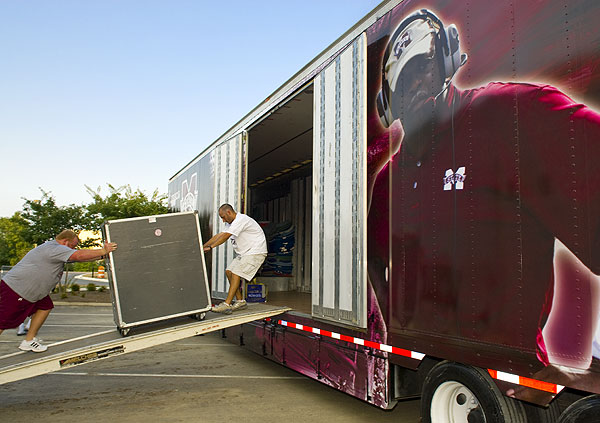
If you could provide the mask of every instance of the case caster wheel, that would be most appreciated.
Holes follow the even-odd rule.
[[[191,315],[190,317],[193,319],[200,321],[204,320],[206,316],[206,312],[201,312],[203,313],[199,313]]]
[[[119,332],[123,337],[127,336],[130,331],[130,328],[119,328]]]

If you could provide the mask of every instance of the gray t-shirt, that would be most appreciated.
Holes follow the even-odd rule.
[[[64,265],[75,250],[59,243],[55,240],[51,240],[31,250],[8,272],[2,278],[7,285],[15,292],[27,301],[34,302],[38,301],[48,295],[60,280],[63,272]]]

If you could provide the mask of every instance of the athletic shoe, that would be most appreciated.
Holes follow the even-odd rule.
[[[212,307],[211,311],[218,313],[228,314],[227,315],[232,313],[232,306],[224,302],[223,302],[218,305]]]
[[[232,311],[235,311],[244,309],[247,307],[247,303],[244,299],[235,301],[231,307],[232,307]]]
[[[23,340],[19,346],[19,350],[20,349],[24,351],[43,352],[47,350],[47,346],[41,344],[37,338],[32,339],[31,341]]]
[[[17,331],[17,336],[22,336],[27,334],[28,330],[28,329],[23,322],[18,328]]]

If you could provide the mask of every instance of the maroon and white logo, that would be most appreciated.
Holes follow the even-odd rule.
[[[180,207],[182,212],[187,211],[194,211],[196,208],[198,191],[197,186],[197,173],[195,173],[190,176],[189,184],[187,179],[182,182],[181,195],[181,203]]]
[[[399,58],[404,50],[404,49],[408,47],[412,41],[410,34],[411,33],[407,31],[406,33],[402,34],[400,40],[395,44],[394,49],[394,54],[396,58]]]
[[[459,168],[455,173],[452,169],[447,169],[444,176],[443,181],[443,189],[447,191],[452,189],[453,185],[456,190],[461,190],[464,188],[464,184],[466,177],[466,171],[464,166]]]

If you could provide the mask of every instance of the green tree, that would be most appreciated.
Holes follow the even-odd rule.
[[[61,231],[65,229],[71,229],[77,232],[84,230],[98,231],[106,220],[118,219],[167,213],[167,196],[159,194],[157,189],[149,197],[140,190],[133,191],[129,185],[116,188],[108,183],[109,193],[105,198],[100,193],[101,189],[93,190],[89,186],[85,186],[92,197],[93,202],[86,206],[71,205],[59,207],[51,193],[39,188],[42,194],[41,199],[37,200],[24,199],[23,212],[17,212],[12,218],[0,218],[0,264],[8,265],[15,264],[33,247],[53,238]],[[79,244],[80,249],[91,247],[94,243],[93,238]]]
[[[0,265],[14,265],[34,246],[27,242],[24,235],[27,228],[27,223],[18,211],[12,217],[8,218],[4,217],[0,218]]]
[[[87,206],[90,218],[94,226],[101,227],[104,221],[127,218],[163,214],[168,212],[167,201],[167,195],[159,194],[157,189],[149,196],[140,190],[133,191],[129,185],[123,186],[116,188],[112,184],[107,184],[110,193],[104,197],[100,194],[101,188],[94,190],[86,185],[88,192],[93,197],[93,202]]]
[[[91,218],[85,207],[72,204],[68,206],[59,207],[51,193],[47,192],[40,188],[42,195],[41,200],[33,200],[25,199],[24,209],[21,215],[27,224],[27,228],[24,232],[24,240],[31,244],[40,244],[53,238],[64,229],[71,229],[77,232],[86,229],[93,230]]]

